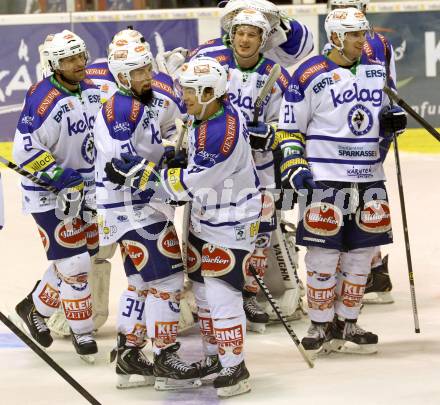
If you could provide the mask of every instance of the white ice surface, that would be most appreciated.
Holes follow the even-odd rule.
[[[395,304],[365,307],[360,318],[360,325],[379,334],[378,354],[370,356],[333,354],[317,361],[314,370],[308,368],[282,326],[270,326],[265,335],[249,334],[246,343],[246,362],[251,374],[252,393],[222,401],[228,404],[358,404],[373,405],[440,404],[440,237],[440,193],[439,189],[440,155],[401,154],[402,168],[421,330],[418,336],[414,332],[394,161],[393,155],[389,156],[386,164],[394,230],[395,243],[383,250],[390,255],[390,272],[394,286],[393,293]],[[76,357],[69,339],[56,339],[48,353],[103,404],[214,404],[219,402],[212,386],[187,392],[161,393],[149,387],[118,391],[114,386],[115,377],[114,366],[108,363],[109,353],[115,342],[115,319],[119,294],[125,283],[121,262],[118,256],[113,262],[111,293],[111,316],[97,336],[99,351],[96,364],[90,367]],[[2,281],[0,285],[1,300],[0,309],[10,314],[17,303],[28,293],[47,266],[43,249],[32,218],[21,214],[17,175],[3,170],[6,199],[6,227],[0,234]],[[84,404],[88,403],[28,348],[8,348],[7,342],[14,341],[6,328],[0,323],[0,404]],[[197,360],[201,354],[199,338],[195,330],[180,339],[183,343],[182,356],[188,360]],[[300,338],[304,335],[309,322],[305,319],[291,324]]]

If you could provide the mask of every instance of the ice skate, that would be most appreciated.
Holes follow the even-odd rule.
[[[315,358],[319,355],[323,355],[331,353],[330,342],[332,338],[330,323],[326,322],[320,323],[312,321],[307,333],[307,335],[303,338],[301,343],[306,351],[311,354],[312,358]]]
[[[382,260],[382,264],[376,267],[372,268],[367,283],[364,297],[363,298],[363,303],[368,304],[387,304],[395,302],[391,293],[392,287],[392,283],[389,275],[388,268],[388,254]]]
[[[174,390],[194,388],[200,387],[202,384],[199,375],[199,371],[197,367],[188,364],[182,361],[176,353],[180,347],[180,342],[161,350],[159,355],[154,354],[154,366],[153,371],[156,378],[154,388],[159,391]]]
[[[356,320],[347,320],[343,321],[336,319],[332,324],[332,333],[333,339],[331,343],[331,347],[333,351],[337,352],[353,354],[373,354],[377,352],[378,336],[372,332],[368,332],[359,327]]]
[[[120,389],[154,385],[155,379],[153,372],[153,365],[146,357],[141,348],[126,346],[126,337],[122,334],[118,334],[118,339],[117,348],[113,349],[110,355],[110,361],[113,362],[116,358],[116,366],[117,382],[116,387]]]
[[[40,345],[45,348],[49,347],[53,341],[50,331],[46,324],[45,319],[41,314],[37,311],[33,302],[31,293],[19,303],[16,305],[15,310],[19,316],[26,327],[24,329],[25,333],[30,333],[30,336]]]
[[[266,325],[269,321],[269,316],[260,306],[254,294],[243,291],[243,306],[246,316],[247,322],[247,326],[248,330],[260,333],[265,333]]]
[[[94,364],[95,360],[95,355],[98,351],[96,342],[93,338],[91,333],[75,334],[71,329],[71,337],[73,345],[76,351],[82,360],[89,364]]]
[[[219,374],[213,383],[214,386],[217,390],[217,395],[224,398],[238,395],[249,392],[251,388],[249,381],[250,376],[243,360],[241,363],[235,366],[231,367],[223,367]]]
[[[202,380],[202,383],[208,384],[212,382],[216,374],[220,372],[222,368],[218,355],[207,356],[199,362],[192,363],[191,366],[196,367],[199,371],[199,375]]]

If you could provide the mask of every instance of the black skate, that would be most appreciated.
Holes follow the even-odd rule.
[[[240,364],[232,367],[223,367],[216,379],[214,380],[213,384],[217,391],[217,395],[220,397],[229,397],[238,395],[249,392],[251,389],[250,385],[249,380],[250,375],[245,365],[244,360]]]
[[[378,266],[371,269],[371,272],[368,278],[364,296],[363,299],[363,303],[368,304],[386,304],[395,302],[391,293],[392,287],[392,283],[389,275],[388,268],[388,254],[382,260],[382,264]]]
[[[116,366],[117,382],[116,387],[121,389],[126,388],[130,388],[142,386],[149,386],[154,385],[155,379],[153,372],[153,365],[146,357],[141,348],[126,346],[126,335],[119,333],[118,336],[117,348],[113,349],[110,355],[110,362],[113,362],[117,357]],[[137,376],[141,376],[138,379]]]
[[[332,324],[332,331],[333,339],[331,343],[332,350],[343,353],[360,354],[372,354],[377,352],[376,344],[378,343],[378,336],[371,332],[367,332],[357,325],[357,320],[349,320],[347,319],[344,321],[337,319]]]
[[[15,310],[20,317],[23,321],[30,333],[33,338],[37,343],[46,348],[52,344],[53,340],[49,329],[46,324],[45,319],[36,309],[32,297],[32,292],[29,295],[16,305]]]
[[[311,353],[312,357],[315,357],[319,354],[326,354],[330,353],[330,349],[329,344],[332,338],[331,330],[331,326],[329,322],[314,322],[312,321],[307,333],[307,336],[304,337],[301,342],[305,350]]]
[[[201,387],[201,381],[199,377],[199,371],[197,367],[188,364],[182,361],[176,353],[180,347],[180,343],[176,343],[162,350],[159,355],[154,354],[154,366],[153,371],[156,378],[155,383],[155,389],[160,391],[184,389]]]
[[[206,356],[203,360],[190,364],[195,367],[199,370],[199,376],[203,379],[207,377],[211,376],[220,372],[222,368],[218,355],[212,355]],[[208,377],[205,381],[206,383],[212,381]]]
[[[96,342],[93,338],[91,333],[75,334],[71,329],[71,337],[73,345],[76,351],[85,362],[92,364],[95,362],[95,357],[92,355],[97,354],[98,350]]]
[[[246,316],[247,320],[247,324],[248,330],[260,333],[264,333],[265,331],[266,325],[269,321],[269,316],[260,306],[256,298],[255,294],[243,290],[243,306]]]

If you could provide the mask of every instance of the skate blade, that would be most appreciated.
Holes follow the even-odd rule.
[[[371,292],[366,294],[365,294],[362,301],[363,304],[377,304],[375,305],[389,304],[394,303],[394,300],[391,294],[391,292]]]
[[[228,387],[217,388],[217,393],[218,397],[223,398],[225,398],[240,395],[251,391],[251,387],[250,384],[249,379],[244,379],[234,386]]]
[[[154,386],[155,390],[160,391],[180,390],[185,389],[191,389],[200,387],[202,384],[200,378],[192,379],[173,379],[165,377],[156,377]]]
[[[341,353],[350,354],[369,355],[377,353],[377,344],[367,344],[359,345],[352,342],[348,342],[344,340],[333,339],[331,343],[331,347],[332,351]]]
[[[320,348],[316,350],[305,350],[309,355],[312,360],[315,360],[320,357],[324,357],[329,355],[332,351],[332,346],[331,348],[330,342],[325,342]]]
[[[15,314],[8,315],[8,319],[15,324],[15,326],[19,329],[29,338],[42,350],[46,353],[48,348],[41,345],[31,334],[27,326],[24,322],[19,315],[14,313]]]
[[[87,354],[89,355],[79,355],[80,359],[84,361],[86,363],[90,365],[91,365],[95,364],[95,360],[96,360],[95,356],[91,354]]]
[[[264,334],[266,329],[266,324],[262,323],[258,323],[252,322],[247,321],[247,330],[250,331],[262,334]]]
[[[133,374],[131,375],[124,375],[118,374],[117,379],[116,388],[121,389],[133,388],[145,386],[151,386],[155,384],[155,376],[145,376]]]

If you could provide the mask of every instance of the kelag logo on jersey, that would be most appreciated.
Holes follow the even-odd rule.
[[[353,89],[346,90],[340,94],[335,93],[334,89],[330,89],[331,94],[334,107],[355,101],[362,102],[372,102],[372,105],[376,107],[380,106],[382,102],[382,89],[372,89],[374,90],[366,89],[358,89],[357,83],[353,83]]]
[[[238,93],[237,95],[231,92],[229,94],[229,99],[233,105],[237,106],[241,109],[245,109],[253,112],[254,108],[254,104],[251,96],[242,96],[242,93],[240,89],[238,89]],[[262,105],[263,106],[267,105],[268,102],[270,98],[269,94],[265,99]],[[263,108],[261,108],[259,112],[259,116],[263,114]],[[250,119],[244,111],[241,111],[245,116],[248,120]]]
[[[371,112],[365,106],[361,104],[357,104],[351,108],[348,114],[348,124],[350,129],[354,135],[359,136],[364,135],[370,131],[372,127],[373,123],[373,117]]]
[[[70,117],[67,117],[68,135],[71,136],[84,133],[87,130],[92,130],[94,125],[95,119],[92,115],[92,117],[87,117],[86,113],[83,113],[84,119],[85,120],[79,120],[75,122],[71,122]]]

